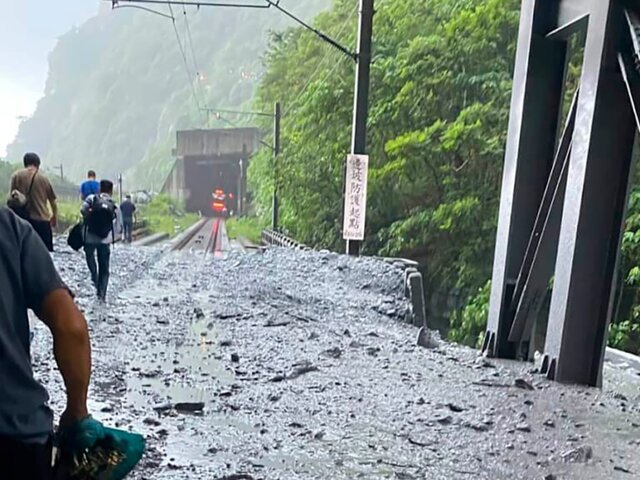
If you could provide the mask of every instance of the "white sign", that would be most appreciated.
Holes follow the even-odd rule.
[[[343,238],[346,240],[364,240],[366,215],[367,193],[368,168],[369,158],[367,155],[349,155],[347,159],[345,200],[344,213]]]

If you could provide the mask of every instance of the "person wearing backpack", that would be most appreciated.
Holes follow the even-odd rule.
[[[88,268],[99,299],[105,302],[109,278],[111,246],[122,234],[122,222],[120,210],[112,199],[113,189],[113,182],[103,179],[100,183],[100,194],[87,197],[83,203],[81,210],[84,223],[84,249]]]

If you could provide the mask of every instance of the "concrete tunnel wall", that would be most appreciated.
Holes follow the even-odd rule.
[[[161,191],[184,203],[189,212],[211,215],[212,192],[221,187],[226,193],[232,193],[235,198],[228,206],[240,215],[246,211],[246,174],[250,158],[259,146],[260,132],[255,128],[241,128],[239,129],[222,129],[179,131],[176,136],[176,147],[173,151],[176,161]]]

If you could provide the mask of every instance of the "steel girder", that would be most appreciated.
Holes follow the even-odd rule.
[[[551,305],[542,370],[551,378],[565,382],[600,385],[608,327],[612,314],[612,302],[635,132],[634,115],[629,96],[635,85],[626,84],[620,66],[620,53],[631,49],[625,10],[630,4],[621,0],[523,0],[516,61],[509,131],[506,150],[488,325],[483,350],[491,356],[517,358],[523,344],[528,345],[532,328],[551,279],[553,283]],[[558,139],[558,122],[563,96],[568,35],[581,27],[587,30],[581,86],[562,136]]]

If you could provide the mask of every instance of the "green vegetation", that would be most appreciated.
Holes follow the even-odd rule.
[[[367,236],[364,246],[365,253],[414,258],[424,265],[427,292],[474,294],[486,284],[491,272],[504,146],[507,128],[520,2],[513,0],[400,0],[378,4],[375,24],[376,37],[372,78],[369,150],[371,157]],[[349,148],[353,89],[353,64],[299,28],[274,36],[266,58],[268,68],[258,90],[256,107],[264,110],[275,97],[284,102],[283,145],[278,167],[282,225],[298,240],[310,245],[341,250],[341,217],[343,164]],[[354,3],[348,0],[335,0],[333,9],[316,17],[315,24],[347,45],[355,43]],[[274,175],[272,160],[265,151],[250,166],[250,179],[260,214],[268,216]],[[478,312],[459,312],[460,324],[454,335],[460,340],[475,344],[482,322],[482,308],[477,304]]]
[[[487,281],[487,284],[480,289],[475,296],[471,298],[465,308],[452,314],[450,321],[451,325],[451,329],[449,333],[449,338],[456,342],[477,347],[481,346],[486,325],[489,307],[489,302],[491,283]]]
[[[155,196],[149,204],[139,206],[138,218],[146,220],[149,229],[151,233],[166,233],[171,236],[184,230],[195,223],[198,219],[197,215],[188,213],[172,199],[164,195]]]
[[[66,230],[66,228],[73,225],[79,221],[81,217],[80,212],[81,205],[80,201],[75,202],[63,201],[58,201],[58,221],[60,225],[60,230]]]
[[[377,5],[368,148],[371,156],[367,236],[364,246],[365,253],[414,258],[424,266],[427,293],[468,297],[468,304],[450,317],[450,339],[475,346],[486,326],[493,255],[520,6],[518,0],[398,0]],[[277,165],[282,224],[296,239],[310,245],[341,250],[341,209],[344,156],[349,151],[353,86],[353,64],[301,29],[273,36],[266,58],[267,70],[257,91],[256,108],[267,109],[274,98],[282,101],[287,114],[283,122],[282,154]],[[610,343],[634,352],[640,351],[640,186],[632,194],[629,219],[623,245],[622,274],[624,285],[619,292]],[[336,0],[332,9],[316,17],[314,24],[347,45],[354,45],[353,1]],[[272,158],[264,151],[251,165],[250,178],[260,215],[268,216],[275,174]],[[582,51],[575,40],[568,80],[567,104],[578,82]]]
[[[228,236],[232,239],[236,239],[240,237],[244,238],[257,245],[260,244],[262,231],[267,227],[267,222],[258,217],[245,217],[239,218],[231,218],[227,220],[226,225]]]

